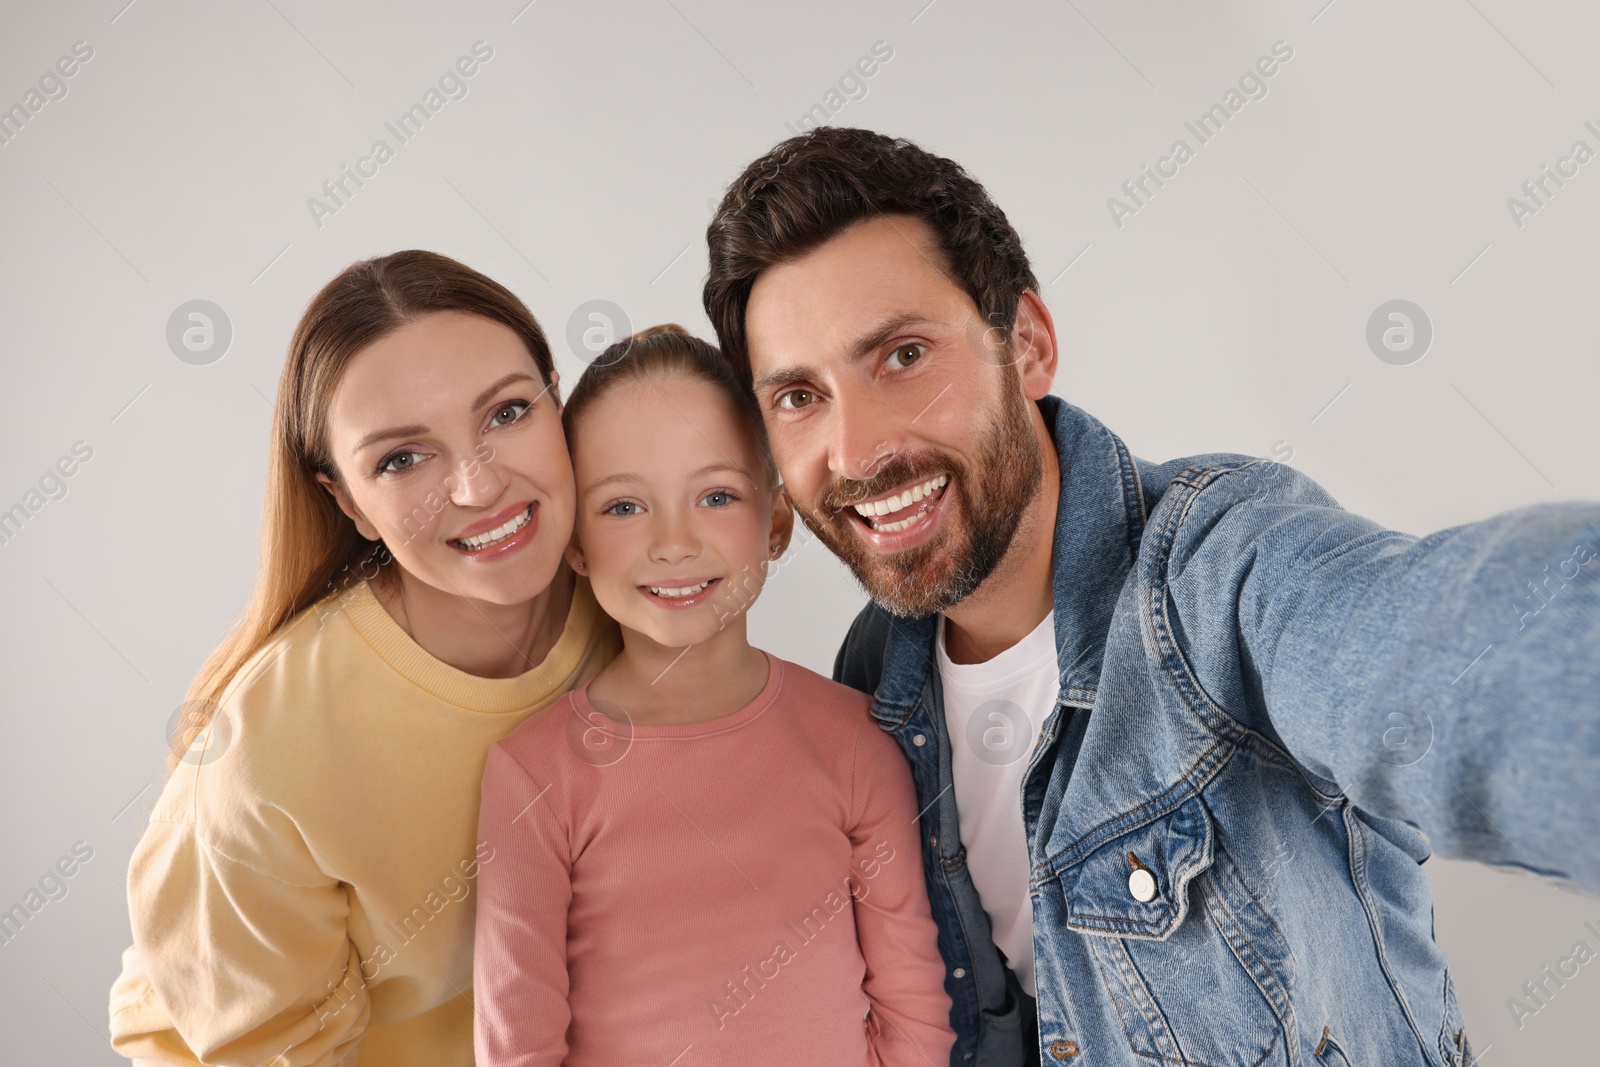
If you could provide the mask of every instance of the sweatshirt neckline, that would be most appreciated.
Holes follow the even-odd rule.
[[[492,714],[512,713],[546,705],[566,692],[598,640],[602,616],[586,577],[576,574],[571,599],[561,635],[544,659],[525,673],[509,678],[488,678],[467,673],[434,657],[414,641],[380,603],[367,580],[353,585],[343,596],[343,609],[352,626],[381,659],[409,682],[437,698],[470,711]]]
[[[711,736],[741,728],[758,718],[774,703],[782,687],[785,670],[784,661],[767,651],[761,649],[768,662],[767,679],[762,689],[751,702],[729,714],[701,722],[664,724],[638,724],[617,721],[595,707],[589,700],[588,693],[592,678],[571,692],[570,696],[575,714],[591,727],[615,737],[632,740],[649,739],[687,739]]]

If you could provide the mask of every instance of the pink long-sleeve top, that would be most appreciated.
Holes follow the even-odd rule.
[[[650,1064],[696,1067],[731,1065],[943,1065],[954,1039],[918,849],[918,813],[905,756],[871,718],[866,696],[768,654],[769,678],[755,701],[729,715],[703,723],[629,726],[593,707],[585,684],[490,748],[483,781],[479,837],[495,846],[496,862],[479,870],[474,969],[475,1043],[479,1067]]]

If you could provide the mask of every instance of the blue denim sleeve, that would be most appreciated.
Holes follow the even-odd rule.
[[[1283,464],[1259,461],[1180,475],[1169,512],[1152,515],[1153,533],[1170,540],[1161,589],[1147,604],[1146,633],[1158,615],[1169,623],[1178,654],[1208,708],[1279,742],[1325,788],[1344,794],[1365,811],[1411,823],[1445,856],[1520,867],[1600,892],[1600,502],[1562,502],[1524,507],[1418,538],[1346,512],[1312,480]]]

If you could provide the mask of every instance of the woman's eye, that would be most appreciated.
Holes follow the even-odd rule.
[[[505,403],[495,410],[491,417],[491,424],[499,426],[515,422],[526,412],[531,405],[527,402],[518,400]]]
[[[780,394],[777,399],[777,406],[792,410],[801,408],[814,402],[816,396],[811,391],[803,389],[794,389]]]
[[[892,369],[903,369],[920,358],[924,352],[924,345],[913,343],[906,343],[895,347],[886,357],[886,361]]]
[[[722,490],[717,490],[707,494],[702,502],[713,508],[719,508],[726,507],[737,499],[732,493]]]
[[[603,513],[621,516],[630,516],[638,513],[640,509],[636,503],[631,501],[618,501],[605,508]]]
[[[378,472],[383,473],[401,473],[415,466],[418,454],[414,452],[400,451],[391,454],[383,459],[378,466]]]

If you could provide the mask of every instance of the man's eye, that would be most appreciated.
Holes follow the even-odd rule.
[[[391,454],[380,461],[377,469],[381,473],[400,473],[410,469],[415,465],[418,454],[410,451],[399,451]]]
[[[920,358],[924,353],[924,345],[913,343],[906,343],[895,347],[886,358],[886,363],[893,369],[903,369]]]
[[[779,407],[792,410],[801,408],[810,404],[816,399],[815,394],[808,390],[802,389],[793,389],[779,395],[777,402]]]
[[[496,425],[506,425],[517,421],[528,409],[531,405],[523,400],[509,402],[500,406],[491,417],[491,424]]]

